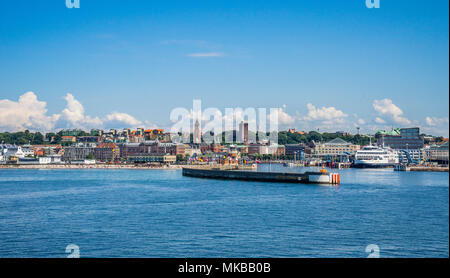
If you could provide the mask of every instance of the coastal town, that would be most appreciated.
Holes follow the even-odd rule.
[[[387,167],[398,167],[403,165],[403,169],[411,165],[427,169],[448,169],[449,158],[448,147],[448,138],[429,136],[421,133],[418,127],[393,129],[389,131],[380,130],[373,135],[353,135],[342,131],[331,133],[308,132],[291,129],[278,133],[278,143],[267,140],[250,140],[248,124],[241,121],[238,128],[232,132],[233,138],[232,143],[205,143],[201,132],[195,128],[188,143],[180,143],[173,139],[180,134],[172,134],[160,129],[116,129],[106,130],[93,129],[88,132],[79,129],[61,130],[56,133],[48,133],[44,135],[27,131],[15,133],[0,133],[0,168],[7,168],[25,166],[54,166],[71,168],[82,167],[112,168],[127,167],[145,167],[149,168],[174,167],[187,164],[206,165],[249,165],[263,163],[282,163],[287,166],[325,166],[333,168],[359,167],[364,168]]]

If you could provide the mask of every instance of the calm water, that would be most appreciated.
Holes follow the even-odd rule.
[[[180,170],[0,170],[0,257],[64,257],[67,244],[79,245],[81,257],[366,257],[365,247],[370,244],[378,244],[381,257],[449,257],[449,173],[392,172],[392,169],[372,170],[345,169],[340,171],[343,184],[338,188],[310,185],[208,180],[182,177]],[[273,165],[272,170],[296,170]]]

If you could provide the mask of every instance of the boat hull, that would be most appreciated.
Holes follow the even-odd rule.
[[[353,168],[390,168],[394,167],[394,164],[388,163],[379,163],[375,164],[367,163],[355,163],[350,166]]]

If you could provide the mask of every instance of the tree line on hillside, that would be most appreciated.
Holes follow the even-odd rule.
[[[321,133],[314,131],[305,134],[293,133],[286,131],[282,131],[278,133],[278,144],[282,145],[291,144],[300,144],[298,143],[308,144],[312,142],[327,142],[336,138],[340,138],[350,143],[358,145],[368,145],[370,141],[369,136],[359,135],[345,135],[334,133]],[[62,131],[54,133],[53,132],[45,134],[45,138],[40,132],[31,132],[27,130],[21,132],[14,132],[12,133],[8,132],[0,133],[0,143],[21,145],[30,144],[34,145],[49,144],[61,144],[63,145],[70,144],[70,142],[62,142]],[[236,141],[237,135],[235,131],[228,136],[233,136],[229,139]],[[444,139],[441,137],[436,137],[434,141],[439,142]],[[225,133],[221,134],[222,142],[225,142]],[[87,132],[82,132],[80,136],[90,135]],[[193,136],[191,133],[190,140],[193,141]],[[255,135],[256,139],[258,139],[258,134]]]
[[[53,144],[61,144],[65,143],[68,144],[68,142],[62,142],[62,131],[55,133],[49,133],[45,134],[45,138],[42,133],[38,132],[31,132],[28,130],[18,132],[6,132],[0,133],[0,143],[7,144],[25,145],[28,144],[34,145]]]
[[[340,138],[350,143],[358,145],[367,145],[370,143],[370,139],[368,136],[358,135],[342,135],[335,133],[321,133],[314,131],[305,134],[295,133],[291,133],[286,131],[278,132],[278,140],[279,144],[283,145],[290,144],[300,144],[298,143],[308,144],[313,141],[317,143],[320,142],[327,142],[332,140],[336,138]]]
[[[23,145],[26,144],[33,144],[35,145],[44,144],[44,136],[39,132],[33,133],[27,130],[26,130],[22,132],[18,132],[10,133],[8,132],[0,133],[0,143],[9,144]]]

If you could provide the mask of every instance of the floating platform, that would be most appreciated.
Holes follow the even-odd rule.
[[[326,171],[316,172],[294,173],[259,172],[253,171],[225,170],[205,169],[183,168],[182,171],[183,176],[186,176],[200,178],[223,179],[249,181],[272,182],[295,183],[313,184],[336,185],[340,184],[340,176],[336,173],[330,173]]]

